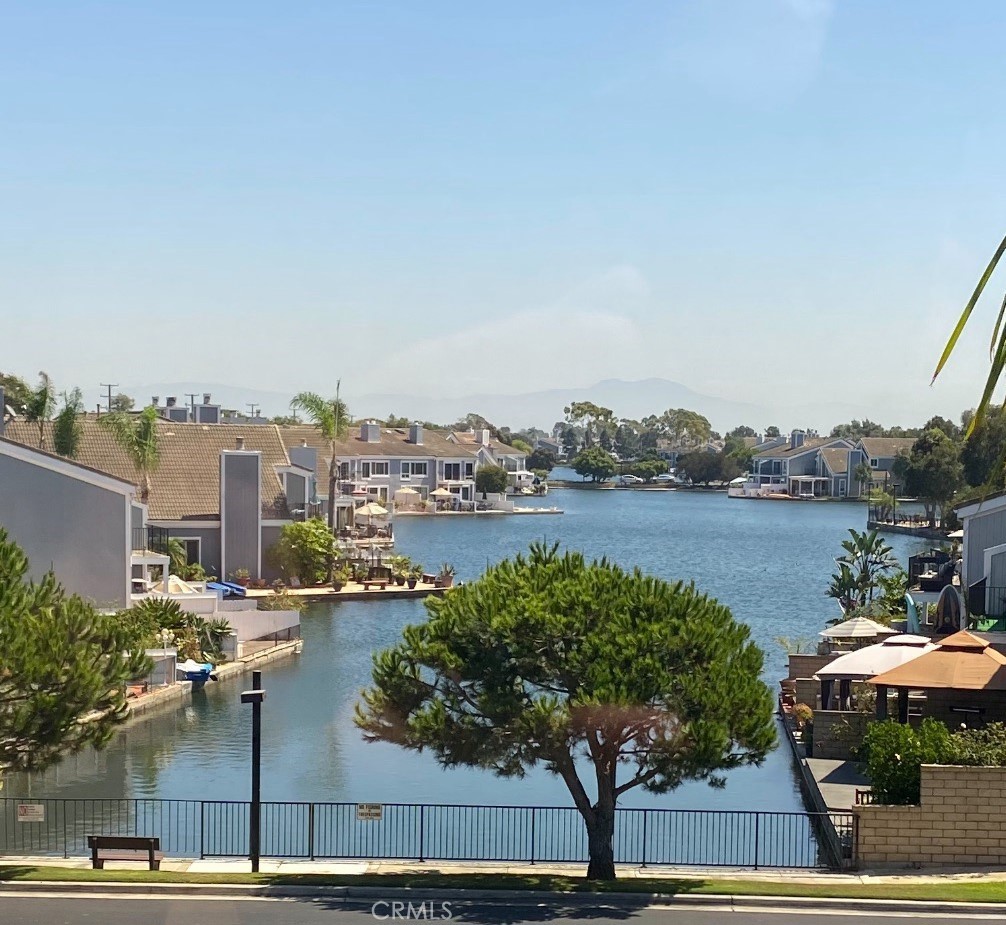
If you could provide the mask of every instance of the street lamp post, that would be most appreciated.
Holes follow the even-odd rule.
[[[260,853],[261,849],[260,829],[261,817],[260,766],[261,760],[261,706],[266,694],[261,685],[261,671],[256,670],[252,672],[253,689],[241,693],[241,704],[251,703],[252,707],[252,756],[251,779],[251,815],[249,825],[249,844],[252,873],[259,872]]]

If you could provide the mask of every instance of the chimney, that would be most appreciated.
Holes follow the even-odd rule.
[[[245,438],[242,436],[238,436],[236,439],[236,449],[239,451],[243,451],[245,448]]]
[[[364,442],[375,443],[380,442],[381,437],[379,424],[372,420],[361,425],[361,438]]]
[[[160,406],[159,405],[160,397],[156,395],[151,397],[151,404],[156,407]]]
[[[410,425],[409,436],[410,442],[416,445],[423,445],[424,436],[422,423],[415,422]]]
[[[176,403],[176,397],[172,396],[168,396],[166,399],[166,407],[171,408],[175,407]]]
[[[308,445],[306,439],[302,439],[301,442],[300,446],[303,447],[307,447]]]
[[[203,393],[203,404],[210,404],[211,400],[211,393]]]
[[[482,429],[478,434],[478,443],[483,446],[488,446],[490,442],[490,431],[487,429]]]
[[[804,431],[800,430],[792,430],[790,437],[790,448],[795,449],[804,445],[806,435]]]

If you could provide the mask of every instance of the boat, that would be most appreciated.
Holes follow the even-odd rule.
[[[184,680],[192,682],[193,686],[193,690],[198,690],[205,686],[208,681],[212,679],[212,671],[214,666],[210,663],[198,663],[191,659],[188,659],[176,665],[176,673],[181,676]]]

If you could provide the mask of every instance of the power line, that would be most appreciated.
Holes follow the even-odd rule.
[[[257,418],[260,408],[260,407],[257,403],[251,402],[253,403],[246,403],[246,406],[249,410],[249,418]]]
[[[118,384],[112,384],[100,383],[101,388],[107,389],[107,404],[106,409],[110,414],[112,411],[112,391],[114,388],[118,388]]]

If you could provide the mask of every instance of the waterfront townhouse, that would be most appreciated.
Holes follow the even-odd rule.
[[[336,444],[338,471],[335,504],[339,526],[351,525],[353,507],[363,498],[385,505],[392,503],[400,489],[407,488],[417,493],[419,501],[425,501],[436,489],[445,489],[461,503],[472,503],[475,498],[475,473],[480,460],[469,449],[449,440],[446,434],[415,423],[406,428],[386,428],[372,420],[354,426],[347,437]],[[309,501],[309,511],[327,517],[331,447],[314,427],[307,425],[289,425],[278,428],[291,460],[313,472]]]
[[[894,463],[899,454],[910,453],[916,441],[916,437],[863,437],[858,440],[857,447],[862,453],[863,460],[870,468],[872,475],[870,487],[881,488],[890,483],[893,476]]]
[[[128,537],[132,566],[145,566],[152,555],[163,558],[169,537],[181,540],[190,562],[199,562],[208,573],[224,579],[245,570],[252,579],[278,577],[268,564],[267,551],[276,541],[283,526],[305,515],[313,472],[291,461],[276,427],[186,423],[166,420],[158,421],[159,464],[150,477],[150,493],[145,499],[139,496],[139,476],[127,454],[91,414],[81,420],[81,442],[74,461],[62,460],[65,468],[96,471],[117,482],[125,482],[140,501],[142,516],[133,514]],[[59,510],[67,529],[86,531],[92,516],[87,505],[74,495]],[[15,420],[7,424],[5,438],[28,449],[38,442],[37,426]],[[22,469],[3,482],[7,507],[14,505],[23,485],[31,485],[33,476]],[[31,541],[32,548],[58,550],[57,538],[41,523]],[[30,495],[23,510],[36,511],[40,519],[48,503]],[[51,425],[45,425],[45,445],[53,446]],[[32,456],[35,469],[45,467]]]
[[[449,433],[447,440],[473,454],[480,465],[492,465],[501,467],[507,471],[511,488],[525,483],[531,484],[533,477],[526,469],[527,454],[522,451],[491,437],[491,432],[487,429],[473,431],[456,431]]]
[[[788,443],[755,453],[748,483],[754,491],[784,494],[793,497],[843,497],[849,493],[849,472],[854,470],[861,458],[852,441],[842,438],[807,437],[805,431],[792,431]],[[845,453],[845,462],[841,462],[841,455]]]

